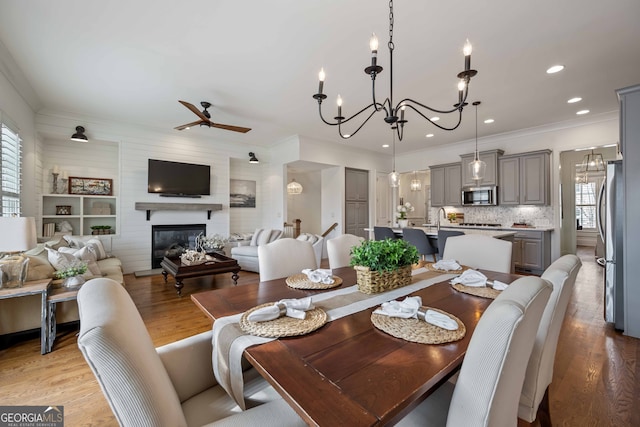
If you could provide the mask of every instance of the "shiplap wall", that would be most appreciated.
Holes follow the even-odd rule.
[[[254,231],[257,228],[262,227],[262,214],[265,204],[266,194],[263,190],[263,186],[262,171],[264,162],[257,164],[252,164],[248,162],[248,157],[243,159],[230,158],[230,179],[247,180],[256,182],[256,208],[230,208],[230,231],[233,233],[246,233]]]

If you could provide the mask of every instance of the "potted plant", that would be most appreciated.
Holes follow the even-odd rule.
[[[369,294],[377,293],[404,286],[411,282],[411,265],[419,262],[419,255],[416,247],[401,239],[386,239],[384,240],[372,240],[364,241],[361,245],[353,247],[351,251],[351,265],[356,271],[358,288],[361,292]]]
[[[413,212],[415,209],[409,201],[405,203],[397,206],[397,220],[399,227],[404,228],[408,226],[408,222],[407,215],[408,212]]]
[[[92,235],[112,234],[111,233],[111,226],[107,225],[97,225],[89,227],[92,229]]]
[[[88,267],[86,263],[82,262],[79,262],[64,269],[54,272],[54,279],[63,279],[62,285],[67,288],[73,289],[78,287],[82,285],[85,281],[83,274],[87,272]]]

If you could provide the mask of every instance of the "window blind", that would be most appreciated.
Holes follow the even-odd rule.
[[[1,123],[0,132],[0,158],[1,164],[0,187],[1,204],[0,209],[0,216],[21,215],[20,197],[21,183],[21,169],[22,147],[21,141],[17,129],[8,123],[8,119],[0,113],[0,119]]]

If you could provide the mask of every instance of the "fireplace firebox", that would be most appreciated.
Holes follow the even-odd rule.
[[[206,224],[191,224],[187,225],[152,225],[152,251],[151,255],[152,263],[152,268],[161,268],[160,263],[165,256],[173,257],[181,255],[186,249],[195,249],[195,245],[196,237],[200,234],[206,235]]]

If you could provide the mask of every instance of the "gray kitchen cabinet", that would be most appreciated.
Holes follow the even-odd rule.
[[[461,206],[461,163],[452,163],[450,164],[438,165],[430,167],[431,175],[430,174],[431,183],[430,187],[431,195],[431,207],[452,206]]]
[[[550,264],[551,243],[550,231],[528,231],[518,231],[514,237],[513,244],[512,261],[515,267],[516,272],[529,273],[541,275]]]
[[[503,205],[548,205],[550,201],[550,150],[542,150],[523,154],[503,156],[498,159],[499,179],[498,189],[499,193],[498,204]]]
[[[476,181],[471,176],[468,165],[475,160],[475,153],[461,155],[462,187],[489,186],[493,186],[498,185],[498,179],[499,175],[498,168],[498,159],[504,152],[501,150],[491,150],[489,151],[484,151],[479,153],[479,160],[486,162],[486,171],[482,180]]]

